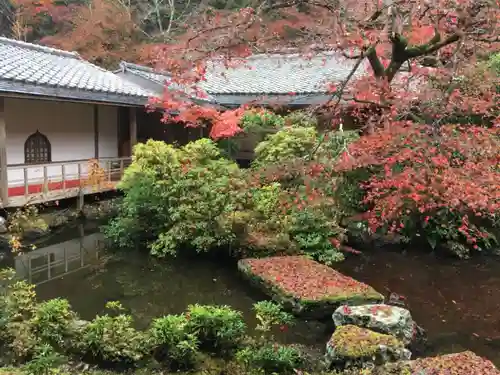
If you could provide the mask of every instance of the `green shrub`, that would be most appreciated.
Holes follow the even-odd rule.
[[[266,109],[257,108],[259,109],[251,109],[245,112],[238,125],[244,131],[233,137],[220,139],[217,143],[222,153],[228,156],[233,156],[237,154],[241,147],[241,142],[247,142],[251,140],[253,142],[259,142],[263,140],[268,133],[275,131],[283,127],[285,118]]]
[[[347,151],[348,145],[360,138],[359,131],[348,130],[350,131],[338,131],[328,132],[324,134],[324,138],[318,151],[318,156],[321,158],[327,158],[328,161],[335,161],[343,152]]]
[[[187,326],[188,331],[196,335],[200,343],[201,348],[219,354],[229,353],[234,349],[239,346],[245,336],[246,329],[246,325],[243,319],[242,313],[227,306],[205,306],[196,304],[188,307],[187,317],[189,318]]]
[[[263,369],[266,374],[271,374],[275,373],[282,374],[291,374],[302,367],[304,362],[300,351],[296,348],[292,347],[269,343],[257,346],[249,347],[239,351],[236,357],[238,362],[242,363],[246,367],[250,369]]]
[[[238,167],[234,162],[222,158],[216,145],[210,139],[202,139],[178,149],[159,141],[151,141],[135,146],[133,163],[126,171],[120,187],[126,193],[119,214],[105,229],[106,235],[118,245],[123,247],[138,245],[142,242],[148,245],[153,255],[162,256],[169,254],[174,255],[179,248],[188,247],[201,252],[232,243],[236,239],[230,225],[222,220],[225,215],[236,210],[242,202],[244,192],[240,190],[244,180]]]
[[[240,121],[240,125],[245,133],[258,133],[269,130],[280,129],[285,124],[285,120],[283,117],[268,110],[262,109],[256,109],[247,111]]]
[[[264,334],[270,331],[275,326],[280,326],[289,325],[293,324],[294,320],[292,315],[284,311],[282,305],[271,301],[259,301],[252,306],[255,312],[258,323],[256,329]]]
[[[196,362],[198,351],[198,341],[196,335],[188,332],[187,327],[188,321],[185,315],[169,315],[154,320],[149,331],[150,343],[153,353],[154,358],[158,361],[166,365],[173,370],[182,369],[188,369],[193,367]]]
[[[312,127],[317,128],[318,124],[317,117],[306,111],[293,111],[284,118],[285,125],[295,127]]]
[[[147,349],[145,342],[145,336],[139,331],[133,328],[133,319],[130,315],[120,314],[113,316],[107,314],[95,317],[90,323],[83,328],[81,341],[78,346],[86,358],[103,363],[126,365],[132,365],[142,359]],[[106,308],[121,310],[122,308],[119,303],[113,302],[107,304]]]
[[[33,357],[24,367],[22,371],[28,375],[55,375],[60,373],[58,367],[65,364],[67,359],[63,356],[56,352],[52,346],[48,344],[44,344],[37,348]]]
[[[31,320],[36,310],[36,296],[34,290],[34,286],[22,281],[15,281],[14,277],[15,271],[11,269],[2,270],[0,277],[2,284],[2,294],[0,300],[0,337],[1,341],[4,346],[4,356],[8,357],[8,361],[21,362],[31,357],[39,343],[38,339],[35,335],[31,324]]]
[[[300,210],[294,210],[291,219],[290,235],[298,245],[303,252],[317,260],[328,265],[344,260],[344,255],[339,250],[340,242],[338,239],[343,236],[344,230],[338,224],[337,218],[328,217],[327,211],[316,207],[306,207]],[[337,239],[338,245],[331,240]],[[335,213],[334,209],[329,213]]]
[[[264,141],[259,143],[255,149],[255,158],[252,164],[255,168],[279,163],[307,156],[312,152],[317,144],[318,136],[316,129],[313,127],[287,127],[269,136]]]
[[[70,341],[72,337],[72,323],[76,320],[76,315],[71,309],[69,302],[64,299],[56,298],[40,303],[35,311],[34,316],[31,322],[34,332],[37,336],[43,342],[60,349],[66,349],[71,345]]]

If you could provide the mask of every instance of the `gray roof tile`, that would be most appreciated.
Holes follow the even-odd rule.
[[[169,82],[169,89],[181,91],[194,99],[197,99],[206,102],[213,102],[214,100],[209,94],[204,97],[201,97],[191,89],[182,86],[174,82],[171,82],[172,76],[165,72],[158,72],[151,68],[123,61],[120,64],[120,68],[117,72],[128,72],[159,85],[163,86]]]
[[[273,96],[287,95],[291,93],[302,95],[299,101],[310,100],[309,96],[324,95],[327,91],[327,84],[341,82],[348,76],[356,62],[356,60],[346,58],[337,52],[319,53],[310,58],[306,58],[298,54],[267,54],[253,55],[234,67],[227,68],[221,60],[213,60],[208,64],[206,76],[206,80],[199,83],[200,88],[217,101],[226,104],[231,103],[238,98],[244,98],[242,102],[249,101],[252,97],[264,95]],[[155,83],[163,85],[171,79],[171,75],[142,66],[125,62],[122,62],[120,71],[136,75]],[[360,66],[355,76],[359,76],[366,73],[364,66]]]
[[[327,91],[326,87],[328,83],[343,81],[348,76],[357,60],[348,59],[337,53],[318,53],[309,59],[298,54],[281,54],[255,55],[250,57],[236,67],[226,68],[222,62],[214,61],[208,67],[205,81],[200,84],[209,94],[252,94],[256,95],[263,94],[267,95],[297,93],[295,94],[323,93]],[[357,70],[357,75],[365,74],[365,70],[361,67]]]
[[[0,91],[45,96],[51,96],[79,100],[91,100],[114,103],[127,104],[144,104],[153,93],[108,71],[90,63],[84,60],[75,52],[70,52],[0,37]]]

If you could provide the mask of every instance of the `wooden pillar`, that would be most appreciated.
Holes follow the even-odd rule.
[[[99,108],[97,104],[94,104],[93,109],[93,118],[94,138],[94,150],[95,148],[94,155],[95,159],[99,159]]]
[[[0,98],[0,196],[2,203],[4,207],[8,204],[8,182],[7,159],[7,152],[6,147],[7,143],[6,138],[6,130],[5,109],[5,105],[4,98]]]
[[[135,107],[131,107],[130,110],[130,151],[131,151],[130,155],[134,154],[133,153],[133,148],[137,142],[137,111]]]

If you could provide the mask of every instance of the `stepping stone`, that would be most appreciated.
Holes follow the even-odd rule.
[[[444,375],[500,375],[500,371],[496,368],[492,362],[477,355],[470,351],[467,351],[459,353],[439,356],[435,357],[421,358],[410,362],[411,374],[421,374]]]
[[[274,300],[283,304],[284,308],[301,317],[313,319],[321,319],[328,318],[340,305],[358,305],[373,304],[383,302],[384,297],[369,285],[362,283],[342,274],[327,266],[303,256],[278,256],[258,259],[249,258],[238,261],[238,268],[253,284],[258,286]]]
[[[403,342],[393,336],[379,333],[352,325],[345,325],[337,328],[333,334],[326,347],[326,354],[325,358],[329,367],[343,368],[356,367],[367,367],[367,365],[382,365],[388,362],[395,362],[403,360],[409,360],[411,356],[411,352],[405,348]]]
[[[381,333],[388,334],[394,336],[400,340],[407,346],[416,339],[419,328],[413,320],[410,311],[404,308],[400,307],[382,304],[376,304],[374,305],[348,306],[341,306],[332,315],[333,320],[336,327],[346,325],[354,325],[372,330]]]

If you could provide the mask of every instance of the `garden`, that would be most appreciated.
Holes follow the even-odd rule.
[[[87,321],[78,316],[67,300],[59,298],[38,302],[32,285],[14,279],[12,272],[4,270],[1,307],[2,362],[10,372],[31,374],[70,373],[159,372],[233,374],[401,374],[500,374],[491,362],[469,351],[427,357],[425,327],[420,327],[402,302],[336,270],[340,263],[374,247],[420,250],[460,259],[499,252],[499,203],[494,183],[500,176],[497,163],[500,143],[495,127],[443,125],[438,143],[431,127],[409,124],[364,136],[357,130],[320,131],[316,116],[300,111],[282,115],[256,108],[247,110],[240,123],[244,134],[225,140],[200,139],[180,147],[153,140],[135,146],[133,160],[118,187],[125,193],[102,230],[111,246],[125,254],[135,250],[157,258],[203,258],[222,261],[239,270],[241,278],[268,297],[252,305],[257,326],[251,330],[241,312],[230,306],[191,304],[183,312],[156,317],[141,328],[120,302],[108,301],[106,311]],[[277,333],[293,329],[296,321],[322,321],[331,336],[320,349],[279,341]],[[250,168],[242,168],[232,159],[242,139],[251,134],[258,142]]]

